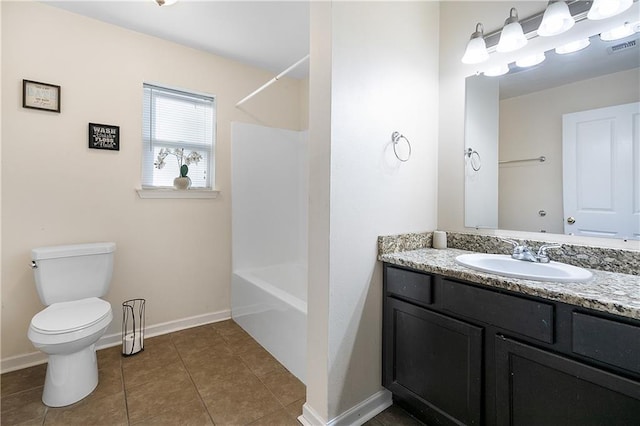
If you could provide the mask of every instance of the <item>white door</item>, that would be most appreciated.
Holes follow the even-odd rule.
[[[640,239],[640,102],[609,107],[563,115],[563,194],[565,222],[564,229],[566,234],[629,239]]]

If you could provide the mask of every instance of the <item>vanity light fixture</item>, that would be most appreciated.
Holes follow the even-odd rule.
[[[565,1],[561,0],[562,1],[550,1],[545,11],[540,25],[537,31],[537,35],[542,36],[552,36],[564,33],[565,32],[574,26],[575,22]]]
[[[516,8],[510,8],[510,16],[505,21],[496,50],[501,53],[514,51],[521,48],[527,44],[527,40],[523,32],[522,26],[519,22],[518,15]]]
[[[600,39],[604,41],[612,41],[621,39],[627,37],[631,35],[635,32],[632,25],[627,21],[623,26],[617,27],[605,32],[600,33]]]
[[[509,72],[509,68],[508,64],[504,64],[489,69],[485,71],[484,70],[484,75],[490,77],[494,77],[503,75]]]
[[[512,8],[503,28],[484,34],[481,24],[477,25],[463,57],[463,63],[478,63],[483,61],[471,62],[472,55],[467,55],[469,49],[473,52],[472,45],[477,44],[485,47],[488,54],[495,52],[512,52],[526,45],[529,39],[541,36],[560,34],[573,27],[576,23],[586,19],[602,19],[622,13],[631,7],[636,0],[549,0],[546,10],[520,20],[516,8]],[[577,41],[555,48],[557,54],[567,54],[581,50],[589,46],[590,42],[586,39]],[[631,22],[630,26],[633,32],[640,32],[640,22]],[[603,40],[612,35],[606,32],[601,35]],[[484,75],[501,75],[489,71]],[[565,13],[568,8],[568,17]],[[500,71],[504,71],[503,66]]]
[[[591,20],[599,20],[611,17],[621,13],[630,8],[633,3],[633,0],[594,0],[592,5],[586,17]]]
[[[585,48],[590,45],[589,39],[581,39],[576,41],[568,43],[564,45],[556,47],[555,50],[556,53],[561,55],[576,52]]]
[[[489,55],[486,48],[486,44],[484,38],[484,29],[482,23],[477,23],[475,32],[471,36],[461,61],[466,64],[475,64],[483,62],[489,58]]]
[[[516,60],[515,65],[521,68],[524,68],[534,66],[539,64],[543,62],[546,58],[544,51],[536,54],[532,55]]]

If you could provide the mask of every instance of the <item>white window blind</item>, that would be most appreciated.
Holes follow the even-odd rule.
[[[188,164],[188,176],[192,182],[191,188],[212,189],[214,184],[215,110],[215,97],[161,87],[148,84],[143,84],[143,161],[142,184],[143,188],[153,188],[172,187],[174,178],[180,176],[179,158],[172,154],[165,156],[163,168],[156,167],[159,152],[163,149],[173,152],[177,149],[183,149],[185,158],[192,152],[197,152],[203,158],[197,163]]]

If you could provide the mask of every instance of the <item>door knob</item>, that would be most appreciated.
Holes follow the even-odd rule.
[[[567,223],[570,224],[574,224],[575,222],[575,218],[571,216],[567,218]]]

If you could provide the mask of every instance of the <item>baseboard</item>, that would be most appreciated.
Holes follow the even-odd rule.
[[[384,389],[379,391],[355,406],[333,419],[328,424],[328,426],[336,426],[361,425],[392,405],[392,394],[388,390]]]
[[[2,374],[13,371],[37,365],[47,363],[47,355],[38,351],[34,352],[5,358],[0,361],[0,373]]]
[[[306,401],[303,405],[303,414],[296,419],[304,426],[323,426],[328,423],[310,407]]]
[[[198,326],[230,319],[231,315],[230,309],[216,312],[204,314],[186,318],[153,325],[145,327],[145,338],[148,338]],[[5,373],[45,363],[47,362],[47,355],[38,351],[21,355],[5,358],[0,361],[0,373]],[[101,349],[121,345],[122,339],[121,333],[113,333],[102,337],[97,343],[96,348]]]
[[[297,420],[305,426],[338,426],[361,425],[368,421],[387,408],[392,405],[392,394],[387,390],[380,390],[368,398],[328,422],[323,419],[306,403],[303,406],[303,413]]]
[[[144,334],[145,338],[149,338],[174,332],[211,323],[227,320],[231,318],[231,310],[224,310],[217,312],[204,314],[186,318],[148,326],[146,326]],[[102,349],[115,346],[122,344],[122,333],[115,333],[103,336],[97,343],[97,349]]]

